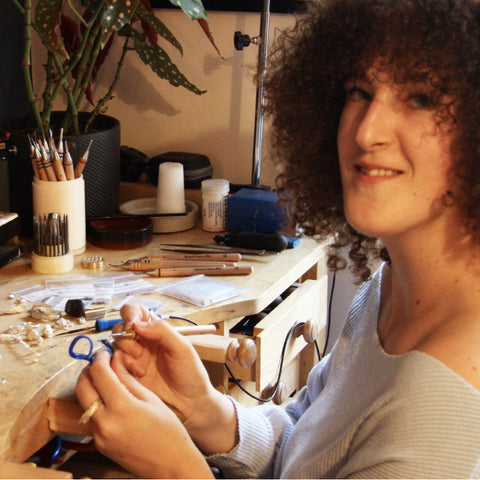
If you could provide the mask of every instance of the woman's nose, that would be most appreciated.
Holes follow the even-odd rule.
[[[359,146],[365,151],[382,148],[390,143],[393,139],[394,133],[395,114],[392,107],[382,101],[373,99],[366,107],[363,111],[358,120],[358,126],[356,134],[356,140]]]

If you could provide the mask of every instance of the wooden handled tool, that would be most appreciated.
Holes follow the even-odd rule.
[[[155,277],[177,277],[197,275],[202,274],[208,276],[218,276],[241,275],[250,275],[253,271],[253,267],[249,266],[231,266],[219,267],[207,266],[205,267],[191,267],[169,268],[163,268],[147,271],[146,274]]]
[[[182,335],[187,336],[192,335],[209,334],[216,333],[217,329],[216,325],[212,324],[206,325],[196,325],[190,326],[174,327],[176,331]],[[125,330],[120,332],[114,333],[111,335],[115,338],[125,338],[136,339],[140,336],[133,330]]]

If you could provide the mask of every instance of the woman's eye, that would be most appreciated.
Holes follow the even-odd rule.
[[[362,88],[356,87],[352,87],[347,89],[346,96],[347,100],[354,100],[359,101],[368,100],[371,98],[369,94],[364,90]]]
[[[424,94],[415,94],[410,97],[410,103],[414,108],[427,109],[433,106],[433,102],[432,100],[428,95]]]

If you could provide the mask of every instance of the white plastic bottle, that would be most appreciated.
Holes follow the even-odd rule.
[[[222,179],[209,179],[201,181],[202,199],[202,230],[214,232],[224,231],[226,228],[226,211],[229,188],[229,181]]]

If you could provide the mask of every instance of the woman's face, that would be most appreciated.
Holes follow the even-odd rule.
[[[369,236],[386,239],[393,236],[417,230],[426,233],[425,228],[436,226],[446,211],[440,197],[453,188],[449,180],[449,170],[452,164],[450,150],[451,136],[445,123],[438,125],[436,110],[425,90],[420,86],[401,89],[391,81],[388,75],[371,68],[363,78],[354,79],[346,85],[346,101],[340,120],[338,136],[338,151],[344,195],[344,209],[347,220],[355,229]]]

